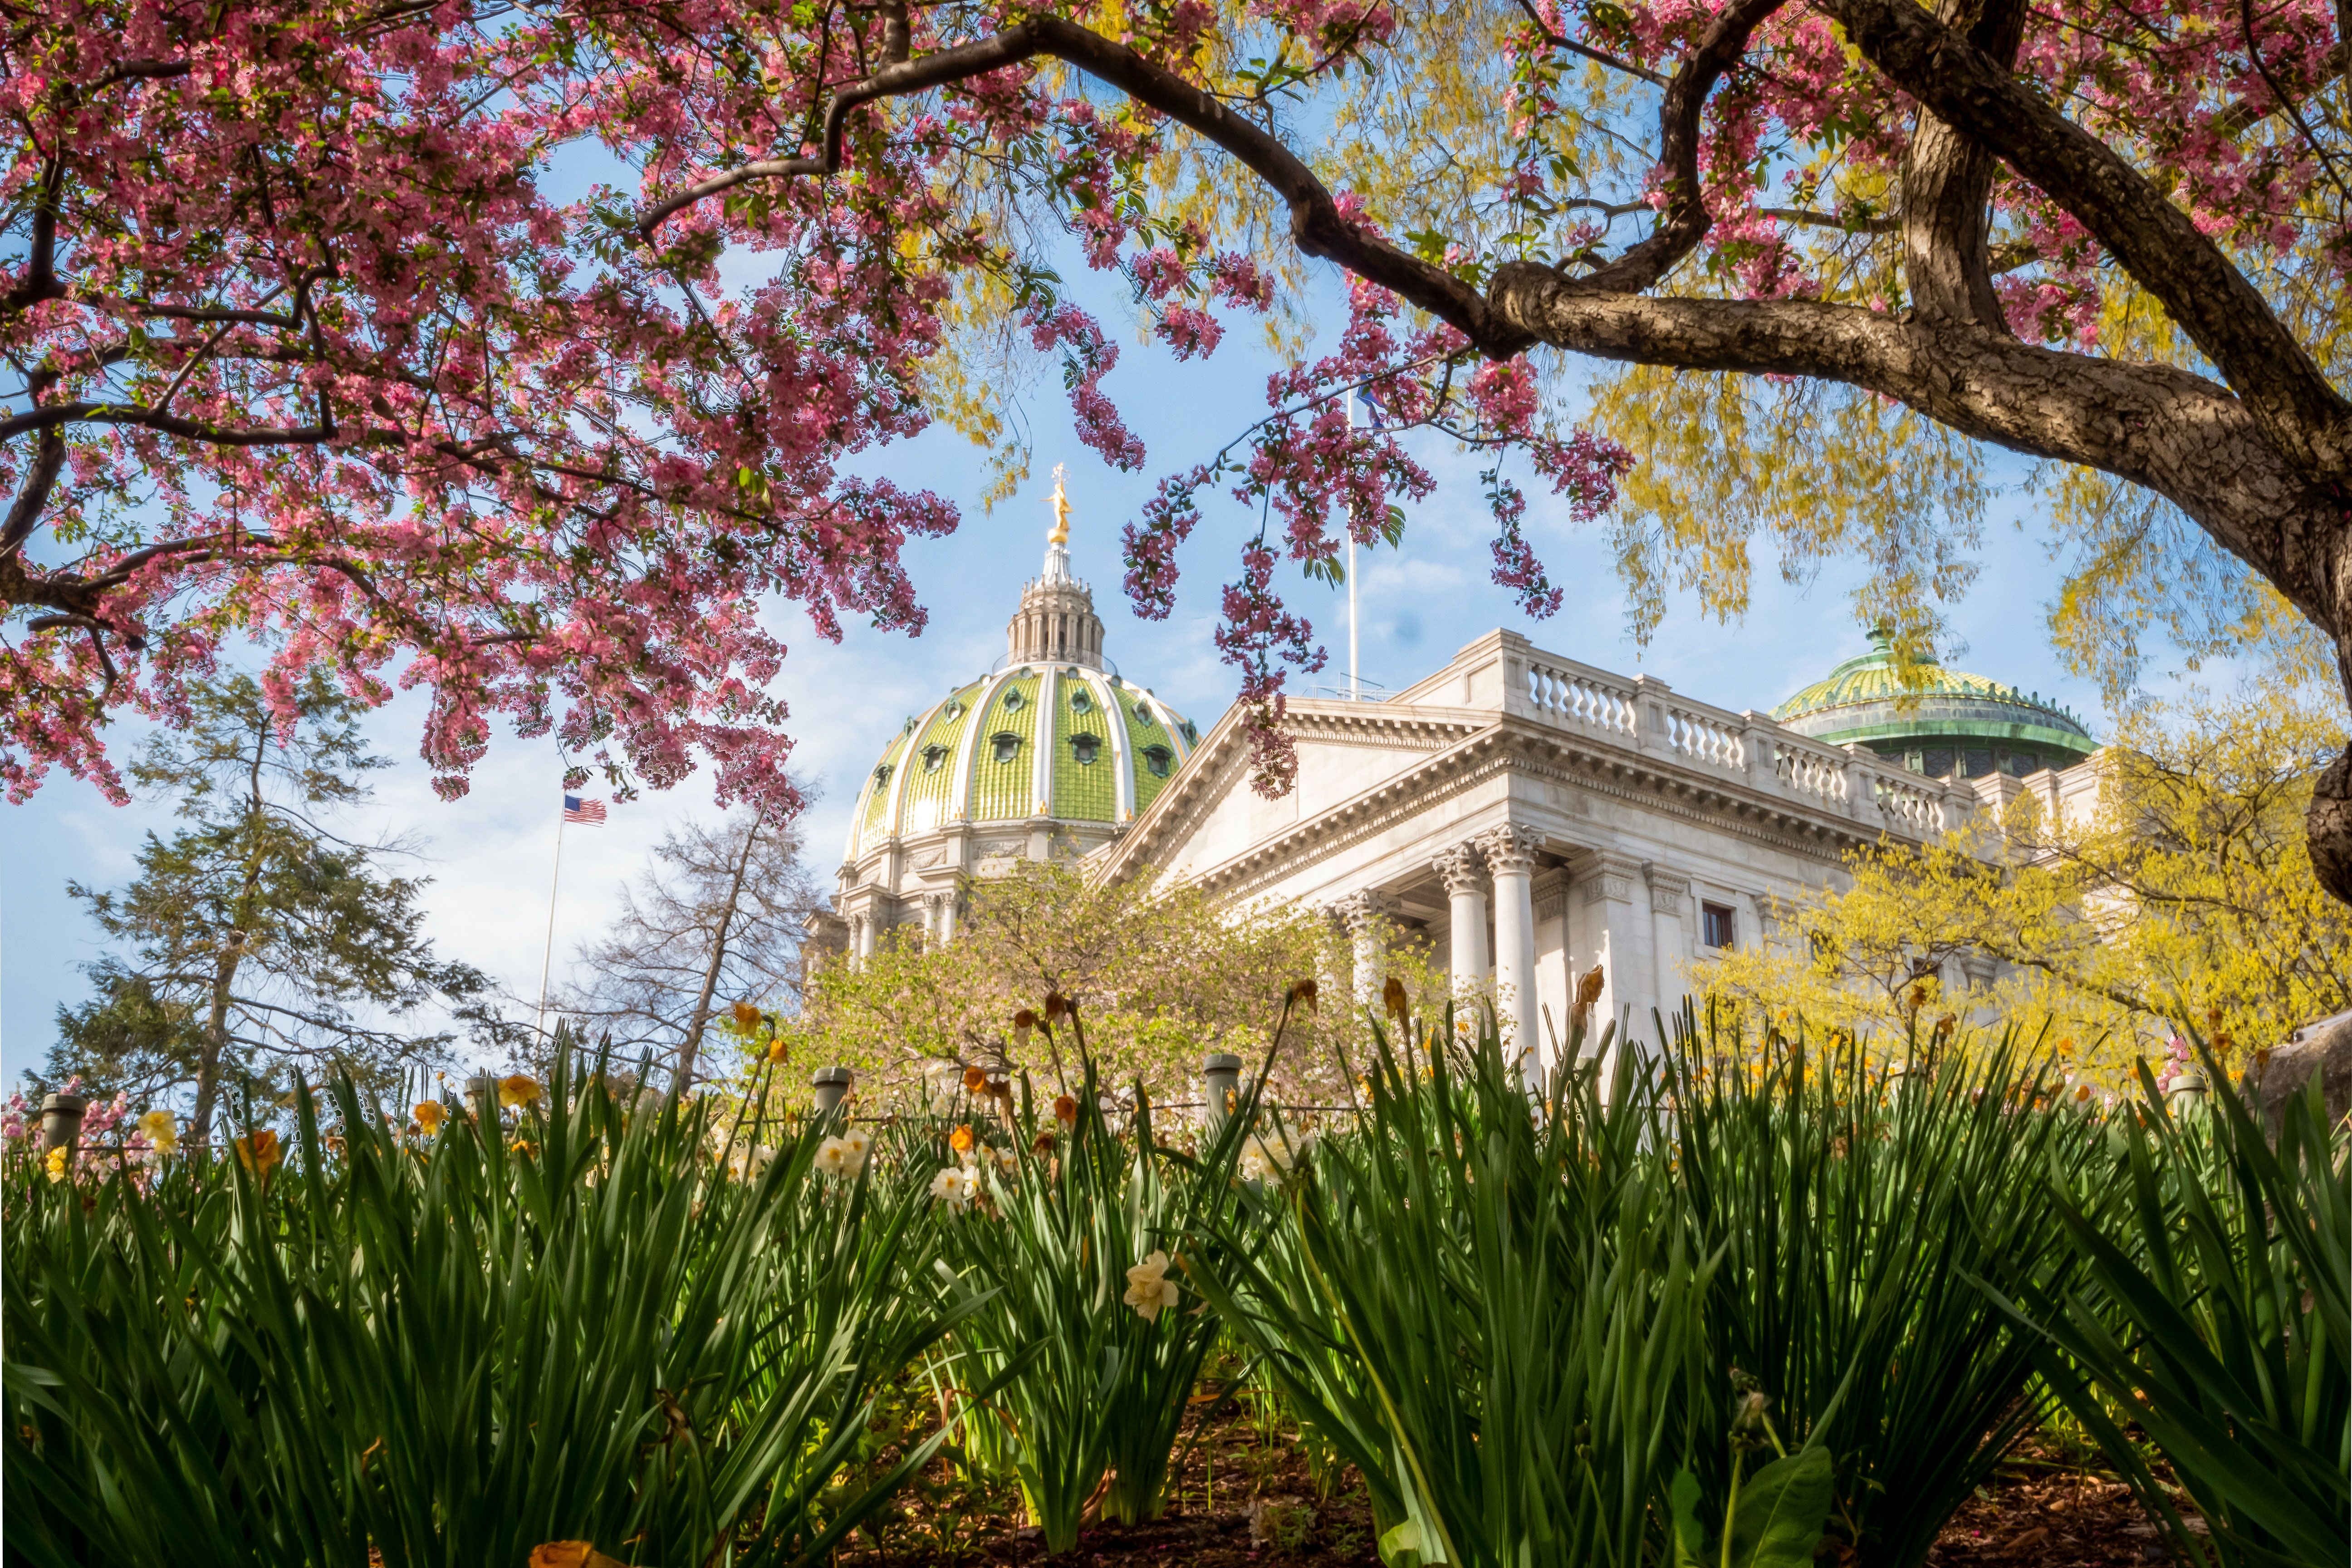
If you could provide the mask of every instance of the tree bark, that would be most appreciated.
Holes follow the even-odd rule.
[[[690,1085],[699,1045],[711,1013],[711,1005],[725,958],[730,928],[740,902],[742,887],[762,818],[755,815],[748,826],[742,849],[733,869],[728,895],[721,910],[701,986],[678,1056],[676,1082],[682,1094]]]
[[[227,1015],[234,997],[234,979],[249,942],[264,866],[266,806],[260,783],[268,742],[267,730],[256,736],[254,755],[248,769],[247,842],[244,879],[232,917],[233,924],[215,957],[206,1028],[200,1048],[195,1103],[191,1121],[194,1142],[207,1143],[218,1093],[220,1063],[227,1043]]]

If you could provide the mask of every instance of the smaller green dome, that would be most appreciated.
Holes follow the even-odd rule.
[[[1924,684],[1906,688],[1899,677],[1890,637],[1882,630],[1872,634],[1872,651],[1839,664],[1827,677],[1802,689],[1773,710],[1771,717],[1791,729],[1834,745],[1860,744],[1929,776],[1977,776],[1997,772],[2023,775],[2045,767],[2064,768],[2091,756],[2099,744],[2075,717],[2057,704],[1982,676],[1945,668],[1931,656],[1922,656]]]

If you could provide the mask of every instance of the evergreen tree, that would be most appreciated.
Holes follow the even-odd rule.
[[[382,1089],[406,1066],[445,1060],[454,1035],[400,1026],[437,1010],[494,1038],[508,1027],[490,1008],[488,980],[470,964],[438,960],[421,931],[423,879],[386,875],[381,862],[409,851],[402,843],[362,845],[336,835],[324,816],[368,799],[367,775],[386,763],[370,752],[357,727],[365,706],[319,672],[270,689],[245,674],[192,685],[185,720],[156,734],[132,769],[140,787],[174,800],[185,826],[167,840],[149,833],[131,884],[112,892],[69,884],[115,948],[88,968],[96,994],[79,1006],[60,1008],[47,1069],[143,1100],[194,1089],[193,1135],[206,1138],[225,1079],[244,1079],[275,1097],[305,1071],[339,1067]]]

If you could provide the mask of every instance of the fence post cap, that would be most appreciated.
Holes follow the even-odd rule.
[[[1203,1072],[1212,1074],[1223,1072],[1237,1073],[1243,1066],[1242,1058],[1237,1055],[1227,1053],[1211,1053],[1206,1056],[1203,1062]]]
[[[45,1113],[53,1111],[70,1113],[80,1113],[86,1111],[89,1104],[89,1096],[60,1092],[52,1092],[45,1097],[41,1109]]]
[[[839,1083],[847,1084],[854,1080],[854,1070],[843,1065],[817,1068],[812,1074],[811,1082],[813,1087]]]

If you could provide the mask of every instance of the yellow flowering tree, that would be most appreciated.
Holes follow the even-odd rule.
[[[1319,912],[1297,908],[1233,911],[1191,886],[1154,891],[1139,881],[1092,887],[1071,867],[1031,864],[1009,878],[975,888],[955,941],[941,948],[911,938],[887,943],[856,968],[835,961],[809,981],[803,1013],[785,1027],[795,1063],[852,1067],[864,1089],[880,1096],[919,1090],[927,1071],[947,1082],[938,1064],[953,1063],[986,1073],[1025,1071],[1049,1095],[1076,1083],[1081,1071],[1068,1027],[1015,1029],[1014,1016],[1056,994],[1076,1001],[1087,1045],[1107,1086],[1124,1087],[1139,1077],[1160,1098],[1181,1096],[1194,1087],[1205,1052],[1233,1051],[1255,1072],[1281,1021],[1286,994],[1300,979],[1318,982],[1316,1003],[1294,1007],[1273,1080],[1286,1100],[1341,1104],[1361,1054],[1362,1014],[1351,995],[1352,955],[1348,938]],[[1443,997],[1444,980],[1409,942],[1395,940],[1388,966],[1422,1003]]]
[[[2267,1047],[2300,1022],[2352,1005],[2352,913],[2327,897],[2315,881],[2300,827],[2317,772],[2345,742],[2344,721],[2311,685],[2271,678],[2223,700],[2199,691],[2172,705],[2145,704],[2122,719],[2115,745],[2102,753],[2096,803],[2061,817],[2024,796],[2000,821],[1917,849],[1886,843],[1850,857],[1853,887],[1784,902],[1777,940],[1699,966],[1694,986],[1715,999],[1790,1018],[1899,1036],[1916,1007],[1924,1035],[1939,1020],[2049,1022],[2052,1046],[2095,1079],[2122,1079],[2137,1054],[2154,1054],[2183,1018],[2231,1052]],[[1971,956],[1998,960],[1993,978],[1958,995],[1919,982],[1922,973],[1962,976]]]

